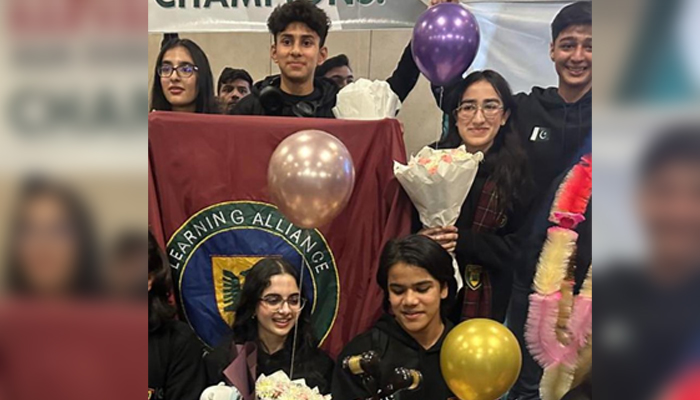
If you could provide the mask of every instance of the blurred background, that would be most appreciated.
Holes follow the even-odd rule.
[[[692,373],[700,364],[700,250],[700,113],[700,67],[697,40],[700,36],[700,2],[693,0],[613,0],[594,2],[594,30],[598,38],[593,121],[595,163],[593,185],[594,194],[593,253],[596,276],[595,283],[596,311],[594,315],[596,397],[600,399],[698,399],[700,384]]]
[[[6,0],[0,3],[0,196],[0,392],[0,399],[29,399],[50,396],[58,400],[93,398],[99,390],[101,398],[120,399],[137,397],[146,390],[146,312],[147,144],[147,80],[146,76],[147,46],[144,34],[147,23],[147,4],[143,1]]]
[[[634,195],[636,166],[643,151],[648,147],[651,140],[671,124],[683,121],[700,123],[700,116],[697,111],[700,100],[700,62],[697,40],[700,35],[700,2],[688,0],[613,0],[594,3],[594,29],[596,36],[603,39],[599,43],[596,69],[594,103],[594,147],[596,162],[594,173],[594,191],[596,198],[596,220],[593,238],[595,262],[600,268],[619,258],[643,259],[645,255],[644,235],[636,218]]]
[[[146,169],[147,145],[146,77],[144,73],[147,57],[147,45],[141,33],[146,26],[146,5],[140,1],[113,2],[100,0],[80,1],[65,0],[39,1],[3,1],[0,69],[2,76],[0,134],[0,247],[0,266],[6,267],[10,240],[17,233],[15,223],[23,206],[19,191],[28,180],[45,180],[57,185],[77,198],[94,228],[94,243],[97,253],[95,268],[106,278],[112,249],[125,237],[137,232],[145,233],[147,194]]]

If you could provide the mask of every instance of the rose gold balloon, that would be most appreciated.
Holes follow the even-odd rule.
[[[355,172],[351,156],[344,144],[334,136],[320,130],[305,130],[293,134],[282,141],[273,154],[268,169],[268,186],[272,201],[291,222],[302,228],[318,228],[331,222],[342,210],[349,200],[354,186]]]

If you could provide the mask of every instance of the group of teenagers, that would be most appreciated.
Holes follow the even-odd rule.
[[[380,355],[383,374],[399,367],[419,369],[424,377],[420,389],[400,394],[400,400],[454,398],[440,372],[440,348],[451,327],[469,318],[490,318],[506,324],[518,336],[524,357],[523,371],[507,399],[538,399],[542,371],[528,353],[523,336],[535,266],[549,226],[547,215],[556,191],[569,169],[591,150],[592,52],[592,14],[590,1],[580,1],[564,6],[552,21],[550,55],[559,78],[558,87],[534,87],[530,93],[513,94],[507,80],[498,72],[490,70],[475,71],[433,91],[449,122],[447,132],[437,144],[443,149],[465,145],[469,152],[482,151],[485,156],[455,226],[424,228],[414,217],[413,234],[387,242],[381,253],[376,281],[384,293],[384,314],[371,329],[349,341],[335,362],[318,347],[318,341],[311,333],[311,311],[300,291],[297,270],[280,257],[260,260],[246,275],[230,336],[202,358],[202,348],[187,324],[175,320],[175,310],[169,301],[172,290],[166,259],[153,237],[149,234],[149,391],[155,399],[196,400],[204,388],[227,380],[223,372],[232,361],[232,345],[254,342],[258,346],[257,373],[268,375],[280,369],[289,374],[294,353],[293,378],[304,378],[308,384],[340,400],[364,399],[371,396],[359,381],[344,371],[341,365],[344,357],[375,349]],[[204,53],[192,40],[173,38],[164,42],[157,60],[151,102],[151,110],[205,113],[332,118],[337,92],[354,78],[344,56],[324,67],[328,54],[325,42],[331,22],[325,12],[306,0],[295,0],[277,7],[269,17],[268,27],[274,38],[270,56],[281,72],[250,86],[250,75],[243,79],[240,70],[225,70],[218,89],[231,82],[217,101],[210,66]],[[388,83],[402,101],[408,96],[420,76],[409,43]],[[591,261],[590,207],[585,222],[579,225],[579,243],[575,259],[577,284],[581,285]],[[451,254],[455,254],[462,275],[469,284],[457,291]],[[589,399],[579,388],[572,398]],[[431,0],[433,5],[454,0]]]

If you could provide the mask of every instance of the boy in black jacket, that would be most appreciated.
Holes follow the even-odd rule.
[[[325,42],[331,22],[325,12],[307,0],[297,0],[280,6],[268,18],[268,29],[274,37],[275,42],[271,49],[271,58],[279,66],[281,74],[268,77],[254,85],[251,95],[241,100],[229,113],[233,115],[259,115],[334,118],[332,110],[336,104],[336,98],[339,88],[335,82],[322,76],[315,77],[316,68],[326,60],[328,52]],[[411,45],[407,46],[395,71],[387,81],[400,100],[404,101],[417,82],[420,73],[412,58]]]
[[[530,94],[521,93],[515,96],[518,107],[516,122],[519,133],[524,136],[526,149],[530,157],[535,183],[539,193],[544,192],[556,177],[568,167],[584,142],[592,127],[592,7],[590,1],[580,1],[566,6],[560,11],[551,24],[552,40],[550,47],[550,54],[559,78],[558,87],[543,88],[534,86]]]
[[[314,73],[318,65],[324,62],[328,54],[325,42],[331,23],[325,12],[306,0],[297,0],[277,7],[268,19],[268,29],[275,39],[271,49],[271,58],[279,67],[281,74],[269,77],[256,84],[251,95],[244,98],[230,112],[234,115],[256,115],[314,117],[333,118],[332,109],[335,105],[335,101],[338,88],[332,81],[324,78],[314,79]]]

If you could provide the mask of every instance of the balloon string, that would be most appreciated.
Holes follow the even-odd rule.
[[[293,343],[292,350],[290,370],[290,380],[294,380],[293,376],[294,368],[295,356],[295,352],[297,345],[297,335],[299,322],[299,318],[301,314],[302,310],[300,309],[298,315],[297,313],[294,329]],[[299,286],[300,296],[304,297],[303,291],[304,273],[307,264],[306,259],[302,256],[302,263],[300,277],[300,281]]]
[[[435,143],[435,149],[438,150],[439,148],[439,143],[442,136],[443,131],[444,127],[444,113],[442,109],[443,105],[444,90],[444,86],[440,87],[439,106],[441,118],[440,116],[440,127],[438,131],[437,139]]]

